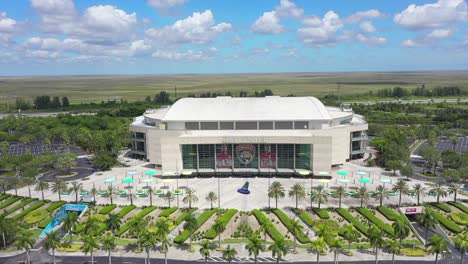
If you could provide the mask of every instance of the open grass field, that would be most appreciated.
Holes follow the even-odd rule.
[[[99,76],[68,76],[46,77],[0,77],[0,102],[13,101],[15,97],[31,98],[37,95],[68,96],[73,103],[87,102],[125,98],[130,101],[143,99],[148,95],[153,95],[163,90],[174,94],[174,86],[177,86],[178,96],[210,92],[223,93],[230,91],[234,94],[244,91],[250,92],[271,89],[275,95],[284,95],[293,94],[297,96],[303,96],[307,95],[320,96],[331,93],[337,93],[337,83],[341,83],[340,94],[348,95],[397,86],[408,88],[415,88],[423,83],[428,88],[440,86],[457,86],[468,90],[468,71],[440,71],[438,72],[381,72],[331,73],[289,73],[267,74],[235,74],[213,75],[133,75]]]

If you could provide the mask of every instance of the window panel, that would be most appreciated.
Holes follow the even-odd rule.
[[[234,130],[234,122],[220,122],[220,129],[223,130]]]
[[[310,162],[311,154],[310,145],[306,144],[297,144],[296,146],[295,144],[296,156],[295,163],[296,169],[305,169],[310,170],[311,168]]]
[[[279,121],[275,122],[275,129],[293,129],[293,122],[291,121]]]
[[[201,122],[200,125],[201,130],[218,130],[218,123],[216,122]]]
[[[236,122],[236,130],[256,130],[257,128],[257,122]]]
[[[199,130],[199,123],[197,122],[185,122],[185,129],[188,130]]]
[[[272,130],[273,128],[273,122],[259,122],[259,129],[264,130]]]
[[[190,145],[186,144],[188,145],[182,145],[182,153],[183,169],[197,169],[197,146],[195,145]]]
[[[294,129],[308,129],[309,127],[309,122],[305,121],[295,121],[294,124]]]

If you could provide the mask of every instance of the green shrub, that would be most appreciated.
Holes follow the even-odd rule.
[[[269,235],[273,240],[277,241],[283,239],[283,235],[276,229],[270,221],[260,210],[256,209],[254,209],[253,211],[252,209],[252,214],[256,217],[257,221],[261,224],[263,224],[266,226],[266,230]]]
[[[309,243],[311,242],[309,238],[300,230],[296,229],[297,230],[293,230],[291,226],[292,222],[290,218],[282,211],[279,209],[275,209],[271,211],[280,219],[280,220],[287,228],[291,234],[295,235],[298,241],[303,244]],[[328,211],[327,214],[328,216]]]
[[[33,211],[25,216],[23,221],[27,224],[34,224],[43,221],[48,215],[48,213],[46,209],[40,209]]]
[[[305,211],[297,209],[292,209],[292,210],[305,224],[311,228],[313,228],[316,223],[316,221]]]
[[[23,207],[36,200],[38,199],[36,198],[29,198],[25,199],[18,204],[6,211],[6,212],[2,215],[7,216],[12,213],[16,211],[21,209]]]
[[[0,201],[2,201],[11,196],[11,194],[1,194],[0,197]]]
[[[49,212],[53,212],[55,209],[59,208],[65,204],[67,202],[63,201],[57,201],[59,202],[55,202],[48,206],[46,210]]]
[[[178,207],[173,207],[166,209],[162,211],[159,215],[161,217],[169,217],[170,215],[176,211],[177,211]]]
[[[450,218],[456,223],[460,225],[468,225],[468,214],[461,212],[453,212],[450,214]]]
[[[357,219],[349,212],[345,209],[343,208],[340,208],[336,209],[336,211],[337,213],[349,222],[359,231],[366,236],[368,236],[368,229],[366,225]]]
[[[389,235],[392,236],[394,235],[394,231],[392,227],[384,222],[373,214],[373,212],[366,208],[360,207],[362,208],[356,208],[357,211],[375,225]]]
[[[101,222],[105,222],[106,218],[106,216],[102,214],[94,214],[92,217],[96,219],[97,221]]]
[[[440,203],[435,202],[431,202],[433,203],[430,203],[430,205],[439,209],[447,213],[450,213],[452,211],[450,207],[448,205],[438,202]]]
[[[16,202],[22,199],[22,197],[16,196],[12,197],[12,198],[7,200],[0,204],[0,210],[7,207]]]
[[[13,217],[11,218],[16,221],[22,218],[31,212],[43,206],[45,203],[44,201],[40,201],[35,203],[28,208],[18,214]]]
[[[175,221],[175,223],[174,228],[179,225],[184,221],[187,216],[191,214],[197,210],[196,208],[192,208],[187,210],[186,210],[181,214],[179,215]]]
[[[330,217],[328,211],[324,209],[315,208],[311,209],[322,219],[330,219]]]
[[[111,205],[109,205],[102,208],[99,212],[99,214],[100,214],[104,215],[109,213],[117,207],[117,205],[113,204]]]
[[[467,208],[464,204],[457,202],[456,202],[451,201],[447,203],[457,208],[467,214],[468,214],[468,206]]]
[[[194,232],[210,218],[216,211],[215,209],[211,209],[204,212],[197,218],[197,228],[194,230],[191,231]],[[188,230],[183,230],[182,233],[174,238],[174,243],[179,244],[183,243],[184,242],[188,239],[190,235],[190,231]]]
[[[395,221],[401,217],[403,217],[397,213],[392,209],[388,207],[384,206],[380,206],[376,208],[378,209],[377,210],[389,220],[391,221]]]
[[[51,217],[49,217],[45,219],[38,224],[38,227],[42,229],[45,229],[50,222],[51,222],[53,218]]]
[[[128,205],[124,207],[120,210],[118,214],[121,218],[123,217],[131,211],[137,207],[134,205]]]
[[[222,223],[224,227],[227,225],[232,218],[237,212],[239,210],[235,209],[229,209],[228,211],[221,216],[216,219],[216,221],[218,221]],[[219,234],[214,229],[212,226],[206,233],[205,231],[204,237],[207,239],[213,239]]]
[[[401,254],[403,255],[415,257],[422,257],[426,255],[424,250],[419,248],[402,248],[400,251]]]
[[[463,230],[455,223],[440,213],[436,211],[433,211],[433,215],[436,220],[447,229],[452,232],[457,234],[462,232]]]
[[[116,233],[117,236],[119,236],[126,232],[130,227],[131,222],[143,218],[151,212],[155,210],[156,208],[156,206],[149,206],[144,209],[136,215],[129,221],[121,226],[119,230]]]

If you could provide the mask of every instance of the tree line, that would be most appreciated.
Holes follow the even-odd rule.
[[[374,93],[373,91],[369,91],[368,95],[373,96],[384,97],[401,98],[411,96],[430,97],[453,96],[459,96],[464,94],[464,91],[457,86],[436,87],[432,88],[426,88],[424,84],[423,85],[414,89],[409,89],[400,87],[386,88],[378,90]]]

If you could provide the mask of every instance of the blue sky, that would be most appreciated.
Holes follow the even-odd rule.
[[[291,72],[364,71],[458,70],[468,69],[468,4],[463,0],[402,1],[344,0],[311,1],[301,0],[115,0],[0,0],[0,75],[144,74],[189,73]]]

